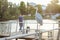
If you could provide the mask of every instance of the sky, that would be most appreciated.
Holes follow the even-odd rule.
[[[45,6],[49,3],[50,3],[51,0],[8,0],[8,2],[12,2],[18,4],[22,1],[26,2],[25,3],[29,2],[30,4],[32,2],[38,4],[45,5]]]

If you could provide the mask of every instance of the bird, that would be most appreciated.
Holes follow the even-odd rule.
[[[42,21],[43,19],[41,14],[37,12],[38,10],[38,8],[36,8],[35,18],[38,24],[39,23],[41,26],[43,23]]]
[[[35,8],[36,9],[35,18],[38,24],[39,23],[40,25],[44,24],[42,22],[43,19],[40,13],[36,12],[38,11],[38,8],[37,8],[35,3],[30,3],[31,6],[32,4]]]

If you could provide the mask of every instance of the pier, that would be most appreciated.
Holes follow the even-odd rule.
[[[19,32],[19,31],[15,30],[15,32],[11,32],[11,29],[10,28],[12,27],[10,26],[12,23],[15,23],[15,22],[10,22],[10,23],[7,22],[0,22],[0,24],[3,24],[4,25],[4,23],[6,28],[9,28],[9,30],[7,29],[8,31],[5,30],[5,33],[3,29],[0,34],[0,40],[10,40],[10,39],[15,39],[15,40],[18,40],[18,39],[25,39],[25,40],[57,40],[57,36],[56,37],[54,37],[55,36],[55,34],[57,35],[58,34],[58,31],[60,28],[56,28],[54,29],[54,26],[53,29],[49,30],[38,29],[38,30],[37,29],[30,29],[30,32],[27,33],[25,32],[25,33]],[[56,24],[58,25],[59,23],[44,23],[44,24],[53,24],[53,26]],[[44,35],[42,34],[47,33],[45,35],[47,34],[47,36],[44,37]],[[26,29],[23,30],[26,31]],[[38,31],[36,32],[36,30]],[[8,24],[6,25],[6,24]],[[9,24],[11,24],[9,25]],[[15,25],[16,26],[16,25]],[[1,26],[0,26],[1,27]],[[17,27],[16,27],[17,28]],[[57,33],[57,34],[56,33]],[[45,38],[46,37],[46,38]]]

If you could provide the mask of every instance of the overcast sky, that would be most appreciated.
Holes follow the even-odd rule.
[[[8,2],[12,2],[18,4],[22,1],[26,2],[24,3],[30,2],[28,3],[33,2],[37,4],[46,5],[49,3],[50,3],[51,0],[8,0]]]

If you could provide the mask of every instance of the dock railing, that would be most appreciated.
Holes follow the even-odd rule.
[[[38,29],[39,35],[40,37],[38,38],[45,39],[45,40],[48,40],[48,39],[53,40],[56,39],[58,37],[56,36],[56,38],[54,36],[55,36],[55,34],[57,35],[57,33],[55,33],[55,30],[57,32],[60,28],[56,28],[56,29],[54,29],[55,24],[59,25],[60,23],[43,23],[43,26],[44,24],[52,24],[53,25],[53,28],[51,30],[48,30],[48,31],[42,29]],[[0,26],[0,33],[1,35],[8,34],[11,35],[11,25],[12,25],[12,23],[16,23],[16,22],[0,22],[0,24],[1,26]],[[30,29],[30,32],[29,33],[31,33],[31,32],[36,32],[37,29]],[[19,32],[17,31],[18,29],[17,29],[17,26],[18,24],[16,26],[16,29],[15,32]],[[47,34],[46,36],[44,35],[45,32]],[[36,23],[32,23],[32,24],[36,24]],[[26,30],[25,28],[24,30]],[[43,35],[41,36],[41,35]],[[30,23],[31,24],[31,23]],[[39,24],[38,24],[39,25]],[[7,38],[8,38],[8,37]]]

